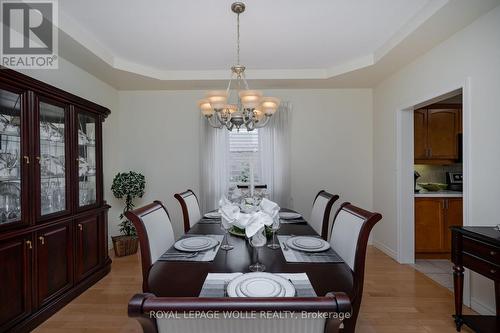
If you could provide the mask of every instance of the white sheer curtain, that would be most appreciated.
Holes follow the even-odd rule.
[[[210,127],[207,121],[203,118],[201,122],[200,162],[201,166],[200,183],[200,204],[203,213],[218,207],[218,202],[222,195],[227,192],[229,178],[228,177],[227,156],[229,152],[228,133],[227,129],[217,129]]]
[[[282,207],[291,207],[291,192],[290,169],[290,128],[292,108],[291,103],[287,102],[282,102],[278,111],[273,116],[267,126],[259,129],[259,153],[261,154],[260,163],[260,169],[262,177],[262,183],[267,184],[270,194],[270,199],[276,202]]]

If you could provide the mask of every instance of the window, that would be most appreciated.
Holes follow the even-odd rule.
[[[228,167],[230,178],[229,180],[231,184],[248,183],[250,175],[250,160],[253,155],[254,167],[254,175],[255,183],[258,184],[261,180],[259,169],[260,164],[259,143],[259,133],[257,128],[252,131],[248,131],[245,129],[241,129],[238,131],[231,131],[229,134],[229,144]]]

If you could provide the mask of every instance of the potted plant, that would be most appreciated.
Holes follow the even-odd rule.
[[[138,240],[136,230],[132,222],[125,218],[125,213],[133,209],[134,206],[133,199],[142,197],[144,195],[145,183],[145,178],[142,174],[131,171],[127,172],[119,173],[114,177],[111,189],[114,196],[119,199],[125,199],[125,207],[119,217],[120,221],[120,232],[122,235],[112,237],[113,245],[116,256],[120,257],[136,253],[138,248]]]

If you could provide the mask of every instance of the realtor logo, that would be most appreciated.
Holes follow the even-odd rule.
[[[1,35],[2,39],[1,46],[1,66],[17,69],[58,69],[58,36],[57,19],[58,21],[57,0],[33,0],[29,1],[11,0],[1,0]]]

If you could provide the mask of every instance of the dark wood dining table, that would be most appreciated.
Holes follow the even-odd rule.
[[[157,296],[174,297],[198,297],[208,273],[218,273],[249,272],[249,265],[253,263],[253,249],[245,239],[228,234],[229,243],[235,247],[231,250],[227,251],[219,249],[215,259],[209,262],[156,261],[149,271],[148,279],[149,291]],[[322,296],[329,292],[344,292],[351,296],[353,285],[353,281],[350,267],[344,263],[287,263],[281,249],[273,250],[265,246],[259,249],[259,261],[266,266],[266,272],[279,273],[307,273],[311,283],[317,295]],[[318,235],[308,224],[304,223],[292,223],[282,224],[277,235]],[[213,234],[224,234],[219,223],[205,223],[201,222],[196,224],[190,229],[189,234],[198,234],[202,235]]]

